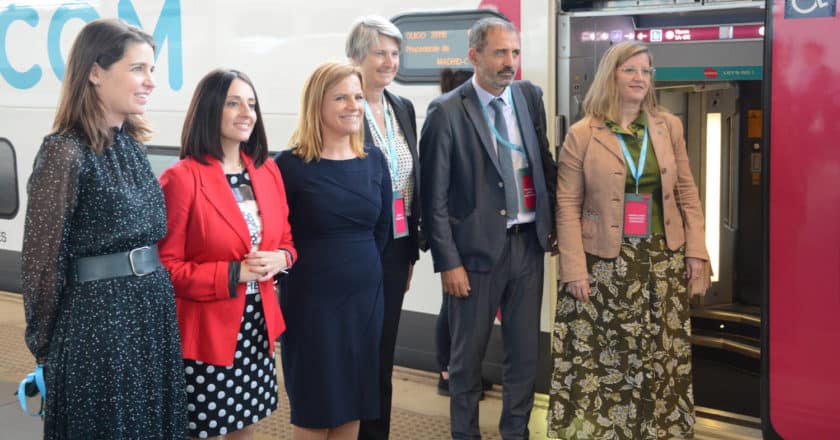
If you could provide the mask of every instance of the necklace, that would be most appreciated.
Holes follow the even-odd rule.
[[[245,167],[243,162],[241,158],[239,158],[235,164],[231,164],[223,162],[222,163],[223,172],[226,174],[238,174],[244,171]]]

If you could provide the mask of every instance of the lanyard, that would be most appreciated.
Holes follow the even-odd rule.
[[[395,135],[392,124],[389,110],[383,92],[382,97],[382,105],[385,113],[384,117],[385,121],[387,137],[383,136],[377,124],[368,102],[364,100],[365,113],[368,120],[371,121],[376,135],[385,143],[388,151],[389,167],[390,168],[392,181],[396,182],[399,170],[399,162],[396,149],[396,144]]]
[[[32,373],[28,374],[20,384],[17,393],[20,405],[24,412],[32,416],[44,416],[44,412],[43,408],[46,397],[46,389],[43,370],[44,368],[42,364],[37,364],[35,371]],[[41,396],[41,408],[39,412],[35,413],[29,412],[26,400],[26,388],[28,383],[35,383],[37,389]]]
[[[627,165],[630,170],[631,174],[635,181],[636,189],[636,194],[638,194],[639,182],[644,170],[648,146],[648,131],[646,126],[645,128],[644,137],[643,137],[638,167],[632,157],[621,134],[616,133],[622,148],[623,154],[627,162]]]
[[[501,136],[490,117],[487,111],[487,107],[491,105],[489,104],[483,108],[485,116],[492,131],[498,143],[513,151],[517,151],[521,153],[526,154],[525,149],[521,146],[513,143]],[[515,106],[511,99],[511,105],[513,112],[514,118],[517,122],[517,129],[518,127],[518,118]]]

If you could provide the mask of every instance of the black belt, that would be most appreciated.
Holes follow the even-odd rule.
[[[535,229],[535,222],[531,222],[527,223],[523,223],[515,224],[507,228],[507,235],[518,235]]]
[[[129,276],[141,277],[152,273],[162,266],[159,258],[157,245],[136,248],[129,251],[97,256],[78,258],[76,264],[77,281],[83,282]]]

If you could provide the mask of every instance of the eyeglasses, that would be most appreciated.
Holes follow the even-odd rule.
[[[650,77],[654,75],[656,70],[655,68],[642,68],[642,69],[635,67],[624,67],[617,69],[621,72],[629,76],[635,76],[638,72],[644,77]]]

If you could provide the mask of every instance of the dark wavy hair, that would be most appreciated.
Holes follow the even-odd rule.
[[[219,161],[223,160],[224,154],[221,143],[221,122],[224,104],[231,84],[234,79],[239,79],[249,85],[254,92],[255,102],[256,121],[252,132],[248,140],[241,143],[240,148],[253,160],[256,167],[261,166],[268,157],[267,139],[259,102],[255,88],[249,77],[240,71],[229,69],[217,69],[210,72],[201,79],[196,88],[186,115],[181,136],[180,158],[191,157],[200,163],[207,165],[205,155],[209,155]]]

